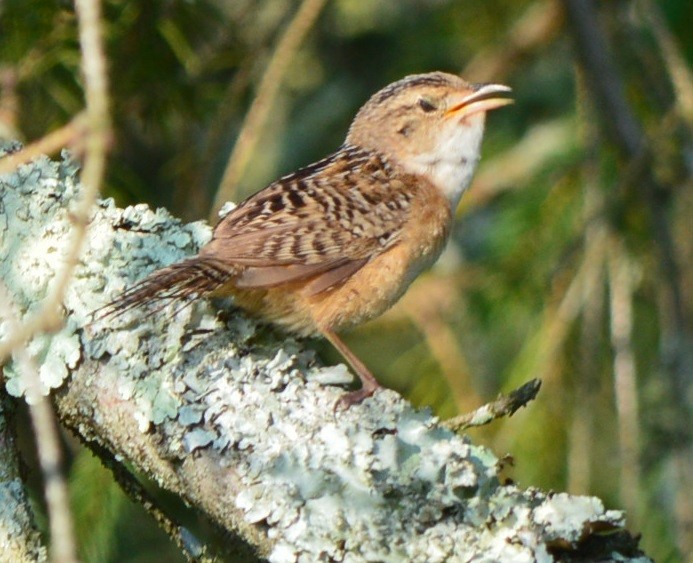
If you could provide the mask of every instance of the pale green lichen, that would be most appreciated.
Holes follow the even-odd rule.
[[[29,165],[22,166],[13,174],[0,176],[0,191],[2,195],[3,235],[0,241],[0,278],[11,291],[13,299],[12,311],[21,316],[38,312],[58,269],[62,266],[70,239],[71,224],[69,218],[78,190],[76,183],[70,173],[71,163],[60,164],[42,158]],[[46,395],[50,389],[60,386],[79,358],[80,346],[78,336],[68,329],[50,338],[40,336],[28,343],[27,349],[37,363],[40,380],[38,389],[33,389],[37,394]],[[21,371],[11,364],[5,367],[8,392],[17,395],[23,394],[28,385],[23,380]],[[0,339],[10,336],[14,322],[7,320],[0,322]],[[35,186],[40,186],[44,193],[52,193],[52,197],[36,198]]]

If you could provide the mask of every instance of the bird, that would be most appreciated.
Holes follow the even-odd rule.
[[[342,145],[328,157],[283,176],[239,204],[217,222],[210,241],[201,247],[197,255],[157,270],[119,295],[106,307],[114,314],[163,300],[188,301],[199,298],[232,297],[237,307],[298,337],[322,336],[334,346],[361,379],[361,388],[342,394],[335,407],[346,409],[373,395],[381,386],[368,368],[350,349],[338,334],[380,316],[402,296],[413,280],[439,257],[449,237],[457,203],[469,186],[479,161],[486,113],[513,102],[510,87],[501,84],[468,82],[458,75],[438,71],[407,76],[378,90],[356,113]]]

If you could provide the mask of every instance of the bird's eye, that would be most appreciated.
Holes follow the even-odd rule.
[[[430,99],[426,98],[419,98],[418,103],[419,107],[426,113],[434,111],[436,108],[436,106]]]

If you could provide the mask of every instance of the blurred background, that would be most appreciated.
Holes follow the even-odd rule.
[[[103,3],[114,127],[104,194],[122,206],[142,202],[165,207],[186,220],[209,219],[218,200],[239,200],[281,175],[323,157],[341,144],[353,115],[370,94],[407,74],[439,70],[459,73],[473,82],[493,81],[512,85],[517,104],[492,113],[488,120],[482,162],[471,190],[463,199],[451,243],[435,267],[419,279],[393,311],[348,335],[347,341],[384,384],[444,418],[470,410],[534,377],[544,380],[538,399],[513,417],[469,432],[473,440],[515,460],[507,474],[522,486],[598,495],[609,508],[626,509],[630,531],[642,533],[641,547],[657,561],[686,561],[693,552],[693,453],[691,424],[693,397],[693,77],[693,3],[689,0],[371,0],[108,0]],[[71,2],[59,0],[0,0],[0,137],[30,142],[70,122],[84,107],[75,16]],[[183,559],[140,507],[131,504],[92,455],[71,442],[70,481],[82,555],[85,561],[175,561]],[[313,342],[326,362],[342,361],[329,347]]]

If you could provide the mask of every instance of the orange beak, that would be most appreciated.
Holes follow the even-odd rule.
[[[514,103],[514,102],[509,96],[512,91],[508,86],[497,84],[483,84],[475,87],[475,90],[471,94],[467,93],[453,98],[451,107],[446,112],[446,116],[453,117],[460,117],[465,118],[476,113],[485,112]]]

